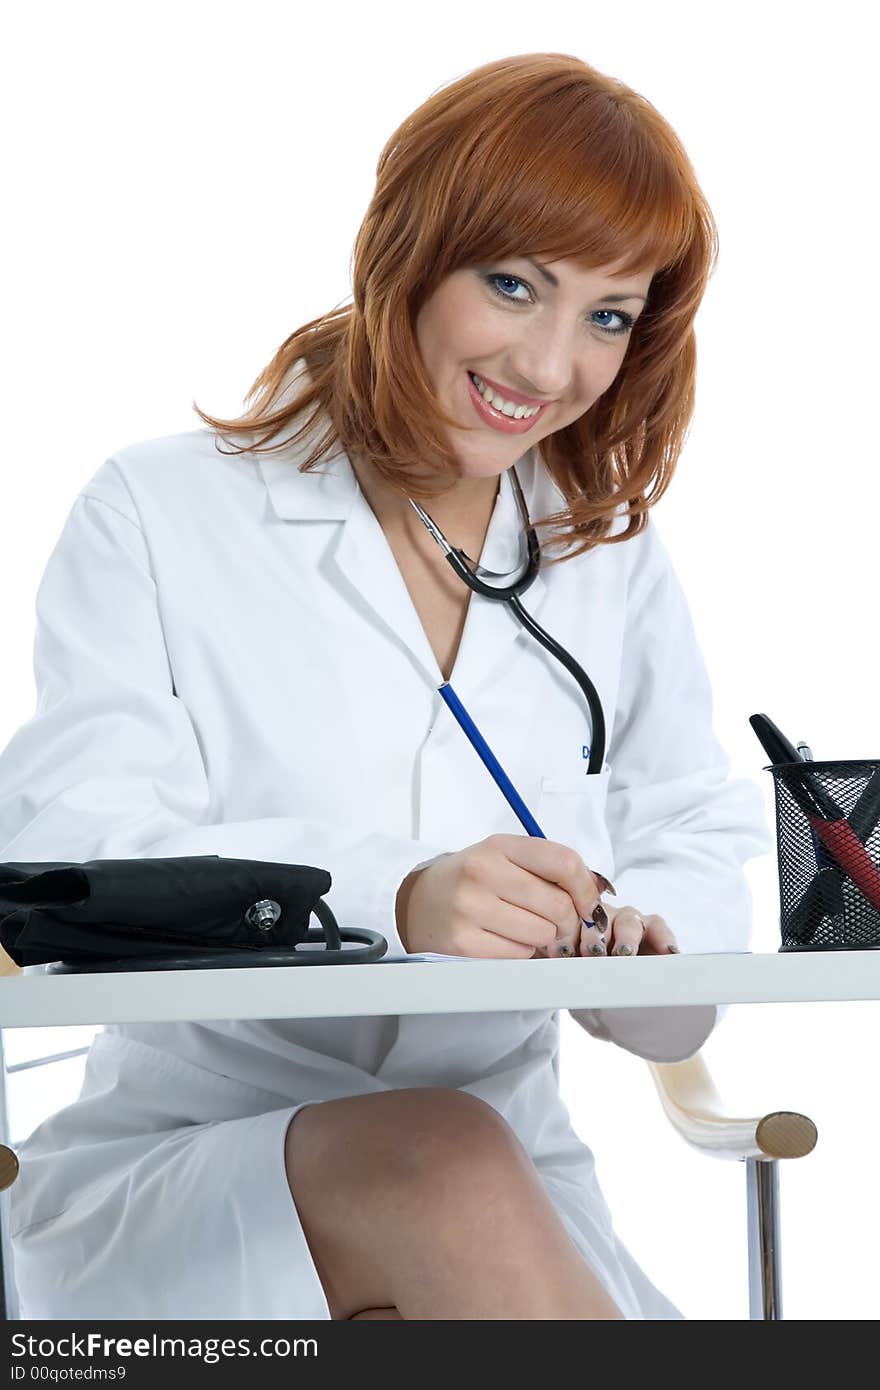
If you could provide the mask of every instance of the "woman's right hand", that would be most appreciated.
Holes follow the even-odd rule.
[[[441,856],[407,876],[397,893],[397,930],[407,951],[487,958],[524,959],[551,953],[557,941],[572,945],[576,954],[583,918],[589,921],[607,882],[590,871],[573,848],[543,838],[496,833],[481,842]]]

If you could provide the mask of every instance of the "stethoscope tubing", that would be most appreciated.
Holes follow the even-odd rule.
[[[606,735],[604,715],[600,699],[594,685],[585,671],[567,649],[547,633],[523,607],[516,596],[512,596],[506,603],[523,627],[549,652],[553,655],[574,678],[586,698],[590,710],[592,733],[587,774],[601,773],[604,764]]]
[[[605,754],[606,734],[604,715],[598,693],[586,672],[569,652],[543,629],[519,602],[519,596],[527,590],[537,576],[541,562],[540,544],[530,519],[522,490],[514,468],[510,469],[510,479],[527,542],[527,558],[522,574],[510,583],[502,586],[487,583],[479,577],[472,562],[463,550],[453,547],[426,511],[410,497],[409,502],[434,539],[444,551],[446,559],[460,579],[475,593],[508,606],[521,626],[535,638],[573,677],[587,700],[591,721],[591,739],[587,775],[602,772]]]

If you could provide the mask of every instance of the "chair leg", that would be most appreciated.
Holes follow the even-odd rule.
[[[781,1264],[778,1187],[778,1162],[773,1160],[746,1159],[749,1280],[749,1304],[751,1320],[782,1320],[781,1287]]]

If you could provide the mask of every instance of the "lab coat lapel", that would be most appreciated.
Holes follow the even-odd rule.
[[[384,532],[362,492],[359,488],[332,561],[349,583],[352,601],[361,607],[369,621],[380,624],[392,641],[404,646],[428,682],[437,687],[442,679],[433,651]]]
[[[307,454],[307,442],[288,446],[274,455],[256,455],[274,514],[282,520],[295,523],[334,520],[345,523],[329,547],[327,561],[351,603],[367,622],[382,629],[388,639],[404,647],[427,683],[436,687],[442,678],[432,650],[384,532],[359,487],[347,453],[338,448],[315,469],[302,473],[298,466]]]

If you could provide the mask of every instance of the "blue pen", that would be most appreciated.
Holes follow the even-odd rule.
[[[489,747],[457,695],[447,681],[438,688],[439,693],[504,796],[517,818],[529,836],[547,839],[545,835]],[[560,946],[560,955],[569,956],[572,950],[566,946]],[[598,929],[596,923],[583,919],[586,925]],[[605,936],[600,936],[600,940],[604,946]]]

